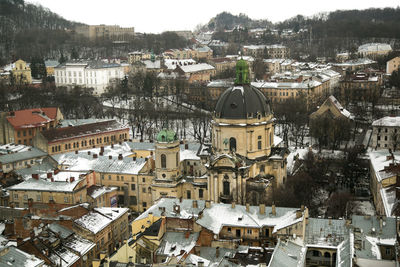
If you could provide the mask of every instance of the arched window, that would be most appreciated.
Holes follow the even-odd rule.
[[[223,195],[228,196],[230,193],[230,185],[229,181],[224,181],[223,184]]]
[[[165,154],[161,154],[161,168],[166,168],[166,155]]]
[[[235,152],[236,150],[236,139],[232,137],[229,139],[229,149],[231,152]]]

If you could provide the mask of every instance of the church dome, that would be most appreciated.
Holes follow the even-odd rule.
[[[255,118],[259,116],[265,117],[271,114],[271,110],[266,97],[256,88],[250,85],[247,63],[243,60],[238,60],[236,67],[236,75],[235,84],[233,87],[229,88],[222,93],[216,105],[215,112],[215,117],[223,119],[242,119]]]

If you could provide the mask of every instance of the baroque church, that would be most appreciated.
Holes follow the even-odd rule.
[[[212,120],[212,139],[211,143],[201,145],[197,154],[200,158],[200,176],[187,178],[179,165],[179,142],[173,132],[164,130],[160,132],[157,138],[155,156],[156,178],[153,184],[154,195],[156,199],[164,195],[187,198],[184,193],[193,190],[192,199],[202,199],[194,192],[202,192],[203,199],[219,202],[257,205],[261,203],[266,203],[271,197],[274,189],[284,185],[287,175],[286,168],[288,149],[274,146],[274,125],[275,121],[267,98],[256,88],[250,85],[248,64],[242,59],[237,62],[234,86],[226,90],[220,97],[216,105]]]

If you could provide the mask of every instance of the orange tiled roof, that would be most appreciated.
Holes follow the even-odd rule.
[[[43,125],[56,119],[57,111],[57,107],[52,107],[48,108],[38,108],[21,110],[10,112],[7,117],[8,122],[15,128],[34,128]]]

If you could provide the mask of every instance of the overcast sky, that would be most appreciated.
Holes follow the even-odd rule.
[[[29,2],[40,4],[67,19],[93,25],[99,24],[118,25],[125,27],[135,27],[135,32],[146,32],[159,33],[168,30],[193,30],[197,24],[205,24],[213,17],[222,11],[226,11],[236,15],[243,13],[254,19],[267,19],[273,22],[282,21],[299,14],[309,16],[321,12],[348,9],[364,9],[372,7],[399,7],[399,0],[287,0],[246,0],[242,1],[232,0],[154,0],[33,0]]]

